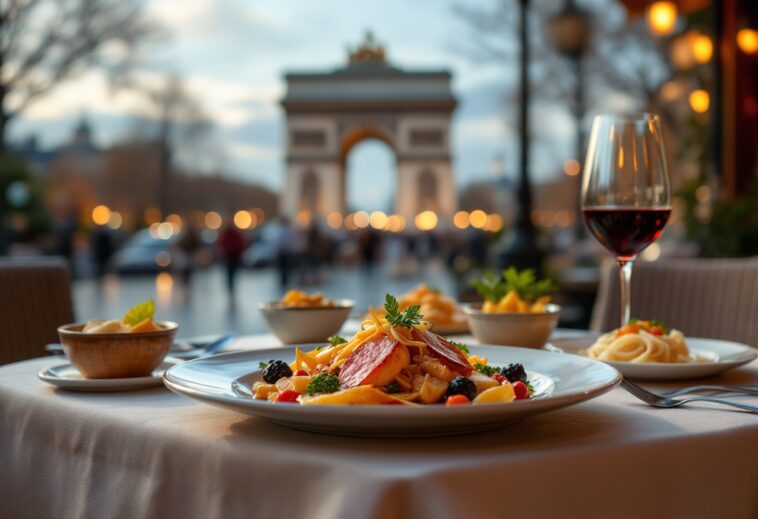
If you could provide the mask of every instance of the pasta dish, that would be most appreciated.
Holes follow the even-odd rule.
[[[529,383],[522,364],[511,364],[503,368],[488,366],[486,358],[470,354],[467,346],[449,341],[429,330],[429,323],[422,320],[419,305],[413,305],[401,311],[398,299],[387,293],[384,316],[380,317],[371,309],[359,332],[348,340],[337,336],[330,337],[327,345],[305,352],[297,348],[294,361],[289,364],[279,359],[260,364],[263,380],[256,382],[252,388],[254,398],[279,403],[298,403],[302,405],[337,405],[376,404],[409,406],[443,403],[447,405],[501,403],[529,397]]]
[[[400,309],[404,310],[413,305],[418,305],[425,320],[436,330],[467,329],[467,319],[462,310],[451,297],[436,289],[424,283],[403,295],[398,300]],[[376,314],[380,317],[384,317],[384,309],[377,309]]]
[[[327,307],[332,307],[336,305],[332,300],[326,297],[321,293],[309,294],[299,290],[289,290],[279,303],[282,307],[291,308],[304,308]]]
[[[684,336],[679,330],[670,330],[664,325],[655,321],[638,321],[633,319],[631,323],[599,337],[593,345],[583,352],[588,356],[599,360],[621,362],[644,363],[680,363],[691,362],[695,360],[691,355],[685,342]]]

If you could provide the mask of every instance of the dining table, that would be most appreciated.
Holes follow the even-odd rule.
[[[47,356],[0,366],[0,518],[180,518],[184,519],[279,518],[403,519],[408,518],[709,518],[754,519],[758,517],[758,416],[706,403],[671,409],[651,408],[619,387],[598,397],[573,406],[533,416],[491,432],[428,438],[365,438],[303,432],[180,396],[163,387],[111,393],[86,393],[56,389],[37,378],[38,371],[65,361],[62,357]],[[708,380],[712,384],[758,385],[758,360]],[[280,345],[270,334],[240,337],[227,350],[255,350]],[[642,384],[652,390],[674,390],[693,381]]]

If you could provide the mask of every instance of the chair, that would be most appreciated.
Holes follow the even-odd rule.
[[[657,319],[672,327],[683,331],[687,336],[714,338],[735,341],[758,347],[758,257],[746,259],[696,259],[661,261],[652,263],[638,262],[633,268],[631,315],[642,319]],[[594,331],[607,331],[619,326],[619,283],[617,270],[613,264],[603,269],[591,326]]]
[[[47,343],[58,342],[57,327],[74,321],[68,269],[64,261],[54,258],[4,259],[0,260],[0,338],[0,365],[45,355],[44,347]]]

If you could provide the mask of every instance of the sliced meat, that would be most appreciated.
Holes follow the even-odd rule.
[[[428,331],[421,331],[415,328],[413,331],[413,339],[419,341],[423,342],[427,345],[429,355],[434,357],[450,369],[459,373],[467,377],[473,369],[466,358],[460,350],[438,335]]]
[[[376,340],[367,342],[352,352],[340,369],[339,380],[342,387],[347,388],[369,384],[379,387],[390,384],[401,371],[408,366],[410,358],[406,347],[389,336],[384,336]]]

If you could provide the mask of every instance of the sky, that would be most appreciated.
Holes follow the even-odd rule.
[[[455,113],[452,137],[455,179],[459,187],[493,175],[493,164],[496,160],[509,175],[515,171],[518,149],[514,131],[506,125],[506,113],[515,108],[504,105],[503,94],[514,80],[515,67],[477,61],[461,49],[471,32],[447,0],[363,0],[359,2],[332,0],[181,0],[145,0],[146,15],[161,25],[166,36],[144,48],[138,79],[150,83],[168,74],[178,74],[214,121],[214,137],[223,150],[223,168],[226,174],[278,190],[282,188],[284,173],[283,148],[284,114],[278,103],[284,93],[283,72],[290,70],[328,70],[345,65],[346,47],[361,42],[367,29],[386,47],[391,63],[402,68],[448,68],[453,74],[453,90],[460,103]],[[32,105],[10,128],[11,139],[22,139],[34,133],[44,146],[56,146],[64,142],[83,113],[91,120],[98,144],[109,145],[125,136],[144,103],[135,91],[113,91],[101,72],[86,72],[62,84],[49,95]],[[387,179],[377,183],[376,200],[387,200],[394,186],[391,153],[376,142],[357,147],[349,158],[350,174],[362,179]],[[550,123],[537,128],[557,136],[562,144],[548,161],[533,156],[535,177],[544,179],[556,174],[556,165],[570,157],[574,128],[566,112],[553,109],[547,114],[536,113]],[[492,0],[476,0],[486,5]]]

